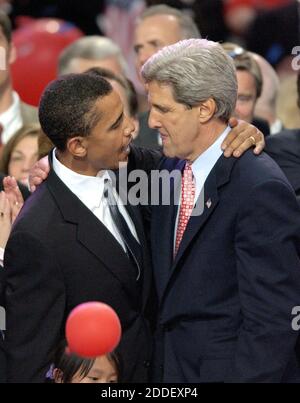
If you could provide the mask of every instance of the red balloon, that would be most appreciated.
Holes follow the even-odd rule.
[[[38,105],[41,94],[49,82],[55,79],[57,75],[58,58],[63,49],[79,38],[83,36],[83,33],[71,23],[58,19],[47,18],[33,19],[27,17],[22,19],[22,24],[13,32],[13,42],[15,46],[17,56],[16,60],[11,67],[14,88],[20,96],[23,101],[32,105]]]
[[[112,351],[117,347],[121,337],[121,325],[117,314],[110,306],[99,302],[88,302],[79,305],[71,311],[66,322],[66,337],[70,351],[82,357],[93,358],[103,355]]]

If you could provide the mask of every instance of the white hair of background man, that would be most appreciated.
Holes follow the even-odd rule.
[[[58,69],[59,75],[68,74],[72,72],[71,63],[74,59],[79,58],[97,61],[113,57],[115,57],[119,64],[124,76],[128,75],[127,74],[128,68],[127,63],[125,59],[119,46],[115,42],[110,39],[106,37],[94,35],[95,36],[87,36],[79,39],[74,42],[70,45],[64,49],[59,58]]]

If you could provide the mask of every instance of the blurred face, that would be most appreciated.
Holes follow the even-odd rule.
[[[0,29],[0,51],[1,49],[0,56],[0,95],[10,82],[10,70],[9,66],[15,59],[15,51],[11,44],[9,44],[6,38],[3,33],[1,26]]]
[[[136,57],[136,67],[138,75],[141,80],[140,70],[144,63],[154,54],[160,49],[164,47],[175,43],[182,39],[182,35],[180,27],[178,24],[176,17],[169,15],[156,15],[154,16],[148,17],[139,23],[135,29],[134,46]]]
[[[76,374],[72,379],[72,383],[115,383],[118,381],[117,372],[115,366],[106,356],[96,357],[94,364],[88,374],[83,378],[80,377],[80,374]]]
[[[37,162],[38,156],[38,140],[37,136],[31,136],[29,135],[21,140],[15,147],[12,152],[9,163],[8,168],[8,172],[10,176],[14,176],[17,180],[26,185],[28,180],[29,175],[29,171],[33,165]]]
[[[199,142],[199,137],[200,125],[199,120],[198,107],[194,107],[190,110],[184,105],[176,102],[173,97],[171,87],[167,85],[162,85],[152,80],[148,86],[148,96],[150,107],[149,126],[159,131],[162,140],[163,152],[168,157],[176,157],[193,161],[199,156],[202,151]]]
[[[101,60],[97,60],[80,58],[74,58],[70,63],[70,64],[69,68],[71,73],[77,74],[82,73],[93,67],[98,67],[107,69],[118,75],[123,75],[124,73],[120,64],[116,57],[110,56],[112,57],[108,57]]]
[[[237,70],[238,94],[236,106],[235,111],[235,116],[239,119],[246,121],[250,123],[252,122],[254,115],[254,110],[257,99],[256,92],[256,86],[254,77],[249,72],[242,70]]]
[[[129,147],[135,127],[131,119],[126,116],[120,97],[114,89],[110,94],[102,98],[96,102],[97,113],[101,114],[101,119],[91,132],[89,136],[83,138],[84,143],[87,151],[86,157],[93,172],[90,174],[95,175],[101,170],[106,169],[117,169],[119,166],[119,162],[126,162],[130,151]]]

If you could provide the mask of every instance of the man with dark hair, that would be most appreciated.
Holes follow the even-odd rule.
[[[0,125],[1,129],[0,138],[0,144],[5,144],[23,124],[38,123],[37,110],[33,107],[22,102],[17,93],[13,91],[11,74],[10,70],[10,66],[14,61],[16,56],[14,47],[11,40],[11,24],[9,19],[6,14],[0,11],[0,40],[1,56],[0,81]]]
[[[267,139],[266,144],[266,152],[276,161],[283,171],[295,190],[299,202],[300,204],[300,128],[296,129],[286,129],[279,133]],[[298,99],[297,103],[300,110],[300,73],[298,73],[297,82]]]
[[[134,138],[138,131],[139,123],[137,118],[138,110],[138,103],[137,94],[133,84],[130,79],[121,76],[116,74],[112,71],[105,68],[97,67],[93,67],[86,71],[87,73],[91,73],[107,79],[116,90],[119,94],[123,103],[125,113],[132,118],[136,127]]]
[[[43,382],[50,365],[51,352],[64,335],[65,321],[70,311],[79,304],[89,301],[100,301],[111,305],[120,317],[122,328],[122,338],[118,348],[124,367],[124,382],[146,382],[151,352],[151,335],[145,312],[152,292],[150,262],[140,213],[136,208],[126,205],[116,191],[109,170],[118,168],[120,162],[127,162],[134,127],[131,121],[124,113],[119,95],[105,79],[91,74],[74,74],[57,79],[47,87],[41,99],[39,113],[42,129],[56,146],[50,157],[52,168],[47,179],[32,196],[17,219],[10,237],[5,254],[6,291],[5,304],[7,315],[6,349],[8,382]],[[111,200],[115,201],[113,209]]]

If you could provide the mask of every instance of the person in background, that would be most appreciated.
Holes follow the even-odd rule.
[[[110,39],[102,36],[88,36],[79,39],[64,49],[59,58],[58,67],[58,76],[74,73],[81,73],[93,67],[99,67],[107,69],[118,75],[126,76],[128,67],[126,62],[118,45]]]
[[[255,105],[254,114],[256,118],[260,118],[265,120],[268,122],[270,129],[270,135],[275,134],[283,130],[283,123],[279,118],[277,114],[277,104],[279,92],[280,87],[279,78],[276,72],[269,62],[261,56],[255,53],[250,52],[250,53],[259,66],[262,76],[263,81],[262,92]]]
[[[0,172],[15,177],[15,179],[26,186],[28,183],[29,171],[38,159],[38,136],[40,132],[40,125],[29,125],[21,128],[9,141],[4,147],[2,157],[0,163]]]
[[[238,95],[234,114],[237,118],[253,124],[263,132],[265,136],[270,134],[270,129],[267,121],[255,117],[254,114],[255,106],[257,101],[261,95],[263,84],[263,79],[259,65],[251,54],[241,47],[233,43],[224,43],[222,45],[224,49],[233,60],[236,70],[238,86]]]
[[[300,127],[297,129],[286,129],[279,133],[267,139],[266,144],[266,152],[276,161],[283,171],[293,187],[300,205]],[[298,101],[297,104],[300,110],[300,73],[298,73],[297,82]],[[298,112],[300,114],[299,109]]]
[[[1,129],[0,140],[0,144],[6,144],[13,135],[25,124],[38,123],[37,109],[20,101],[19,95],[13,90],[10,66],[15,61],[15,50],[12,41],[11,23],[7,15],[0,11],[0,48],[2,52],[1,62],[4,62],[5,65],[0,67],[0,125]]]
[[[67,345],[64,339],[59,345],[55,353],[53,366],[51,377],[54,383],[117,383],[120,378],[120,361],[117,354],[114,352],[92,359],[84,358],[80,357],[73,353],[66,351]]]
[[[6,380],[6,360],[3,346],[4,332],[6,329],[6,319],[5,310],[3,306],[4,302],[4,276],[5,272],[3,266],[4,250],[11,231],[11,228],[13,223],[20,211],[23,205],[23,198],[18,185],[15,179],[9,177],[3,178],[1,175],[1,187],[4,187],[5,192],[1,191],[0,194],[0,383],[4,383]]]
[[[197,38],[201,37],[200,33],[197,26],[191,17],[182,11],[172,7],[161,4],[148,7],[137,19],[135,29],[133,46],[135,54],[135,62],[137,75],[143,83],[140,73],[141,68],[146,61],[155,53],[163,47],[177,42],[183,39],[192,38]],[[160,136],[157,130],[150,129],[148,123],[149,109],[139,115],[140,130],[139,134],[135,140],[135,145],[151,148],[156,148],[161,146]]]

